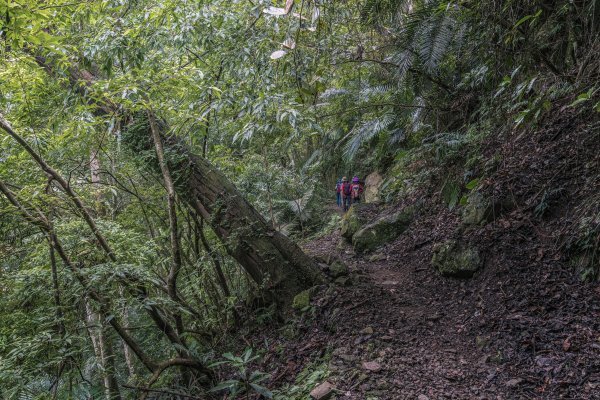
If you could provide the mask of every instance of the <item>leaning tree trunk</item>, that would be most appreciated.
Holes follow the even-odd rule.
[[[169,166],[176,184],[177,194],[193,209],[205,219],[225,246],[229,254],[238,261],[255,282],[275,292],[275,300],[285,300],[302,289],[311,286],[320,280],[320,274],[315,261],[308,256],[293,242],[268,225],[264,218],[249,204],[230,181],[204,158],[194,154],[174,137],[169,137],[165,142],[165,152],[170,153]],[[112,116],[122,114],[116,105],[108,101],[93,99],[88,96],[87,89],[95,80],[94,75],[73,65],[68,69],[67,74],[70,85],[95,108],[95,114]],[[136,152],[145,151],[154,161],[154,166],[158,171],[158,164],[154,150],[151,130],[147,118],[143,115],[137,114],[133,122],[135,129],[128,128],[129,134],[123,137],[124,143]],[[48,63],[44,57],[35,56],[35,61],[51,75],[55,75],[55,68]]]
[[[252,278],[256,282],[280,292],[281,297],[288,298],[302,289],[313,285],[319,280],[319,273],[315,261],[308,256],[292,241],[274,229],[242,195],[225,176],[205,160],[184,149],[183,154],[187,159],[189,170],[188,185],[184,198],[195,211],[204,217],[224,244],[229,254],[239,262]]]
[[[227,177],[205,159],[195,154],[175,137],[171,136],[164,138],[165,157],[174,180],[178,196],[184,201],[207,222],[224,245],[227,251],[245,270],[255,282],[274,294],[274,300],[284,302],[303,289],[311,286],[320,281],[320,273],[315,261],[307,255],[291,240],[274,229],[244,197]],[[150,126],[146,117],[138,113],[123,136],[123,143],[131,148],[137,154],[142,154],[158,171],[158,163],[153,151]],[[160,128],[161,132],[167,131],[161,121]]]

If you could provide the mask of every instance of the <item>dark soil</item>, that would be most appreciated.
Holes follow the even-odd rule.
[[[407,232],[373,254],[356,255],[349,244],[339,247],[340,237],[336,232],[307,244],[305,250],[316,257],[337,254],[351,269],[348,286],[324,285],[314,297],[311,310],[296,316],[293,334],[287,340],[279,331],[256,334],[252,340],[256,343],[269,343],[269,352],[264,367],[272,373],[271,387],[293,382],[299,372],[312,362],[327,360],[331,374],[328,380],[335,384],[341,399],[458,399],[600,399],[600,288],[598,283],[584,283],[569,262],[564,238],[573,232],[578,212],[597,212],[598,204],[587,204],[597,194],[600,171],[598,134],[578,128],[574,118],[556,121],[535,135],[522,135],[504,143],[489,142],[487,152],[503,154],[504,160],[488,181],[486,189],[496,195],[513,197],[513,206],[484,226],[463,228],[458,213],[449,211],[438,198],[431,196]],[[478,248],[485,259],[483,270],[468,281],[440,277],[430,265],[433,244],[451,238],[459,238]],[[560,188],[561,200],[550,200],[548,212],[536,216],[536,198],[554,188]],[[377,371],[368,371],[362,363],[376,361],[381,368]]]

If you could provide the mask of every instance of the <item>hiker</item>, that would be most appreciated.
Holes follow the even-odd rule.
[[[363,188],[361,184],[358,176],[356,176],[352,178],[351,191],[352,204],[360,203],[360,199],[363,192]]]
[[[337,180],[336,185],[336,189],[335,187],[336,193],[336,199],[337,205],[338,207],[342,207],[342,180],[341,178]]]
[[[351,185],[346,177],[342,177],[342,193],[343,209],[345,213],[350,207],[351,203]]]

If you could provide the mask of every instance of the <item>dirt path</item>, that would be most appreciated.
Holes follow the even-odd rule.
[[[532,252],[531,244],[514,242],[515,232],[504,232],[505,237],[499,237],[503,245],[495,245],[487,250],[486,269],[470,281],[441,278],[430,266],[431,247],[437,237],[448,237],[448,232],[434,222],[421,221],[418,230],[412,229],[402,238],[373,254],[356,256],[349,245],[342,250],[338,249],[339,235],[335,233],[308,244],[305,249],[316,257],[337,254],[352,270],[350,285],[325,287],[314,301],[314,317],[300,320],[296,339],[278,343],[285,348],[277,378],[292,381],[298,371],[325,354],[331,354],[329,378],[339,390],[342,399],[546,399],[600,399],[600,305],[597,286],[581,284],[570,270],[562,270],[551,260],[534,263],[525,255]]]
[[[470,316],[453,295],[452,304],[444,290],[434,290],[435,282],[424,282],[426,271],[419,266],[396,259],[384,251],[375,256],[382,259],[370,261],[366,258],[354,256],[351,251],[347,250],[340,255],[358,277],[354,285],[324,297],[320,310],[324,313],[318,317],[318,321],[329,321],[325,328],[336,330],[328,345],[334,349],[330,365],[337,385],[348,399],[362,399],[372,396],[383,399],[418,398],[478,398],[489,392],[486,388],[495,370],[495,366],[487,366],[477,348],[476,339],[472,332],[467,332],[464,324]],[[334,234],[329,241],[323,240],[318,243],[320,253],[332,251],[331,246],[337,244],[337,238]],[[465,292],[464,285],[454,282],[451,289],[459,294]],[[376,371],[368,371],[367,366],[375,367]],[[365,361],[377,364],[364,365]]]

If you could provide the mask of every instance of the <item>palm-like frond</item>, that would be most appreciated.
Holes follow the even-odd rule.
[[[384,24],[395,19],[399,10],[410,6],[411,2],[407,0],[366,0],[360,12],[361,19],[363,23],[372,24]]]
[[[364,86],[358,91],[356,100],[366,102],[374,98],[385,99],[389,99],[393,93],[394,87],[389,84],[382,84],[384,85],[370,86]]]
[[[396,73],[396,77],[399,82],[403,81],[406,75],[412,66],[415,59],[414,54],[410,51],[404,49],[400,49],[402,50],[393,53],[386,61],[390,62],[397,65]]]
[[[344,154],[348,159],[352,159],[363,145],[390,127],[397,117],[391,113],[387,113],[383,115],[361,123],[353,128],[350,134],[350,140],[346,143]]]
[[[446,14],[445,14],[435,26],[434,31],[434,36],[431,42],[429,54],[425,55],[424,60],[424,65],[429,73],[433,73],[451,48],[450,45],[454,37],[455,31],[455,20]]]
[[[348,94],[350,92],[346,89],[338,88],[329,88],[319,95],[319,100],[321,100],[326,101],[330,99]]]
[[[410,124],[411,124],[411,128],[413,132],[417,132],[421,126],[422,125],[424,110],[423,106],[425,105],[425,102],[423,98],[420,97],[416,99],[415,105],[418,105],[419,107],[414,109],[414,111],[412,112]]]
[[[389,144],[394,145],[403,142],[406,138],[406,132],[403,128],[399,128],[392,130],[390,133]]]

